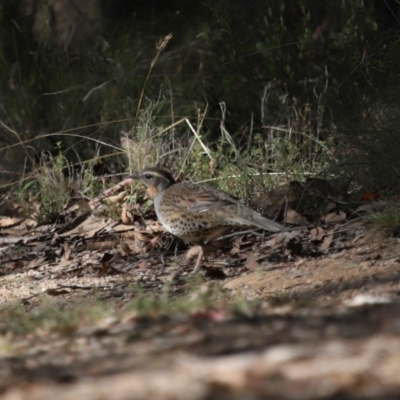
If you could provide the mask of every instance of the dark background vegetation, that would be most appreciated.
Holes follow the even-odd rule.
[[[136,139],[144,125],[143,116],[151,114],[153,127],[165,127],[182,117],[188,117],[196,127],[198,110],[207,111],[202,130],[204,143],[216,152],[235,147],[235,158],[254,147],[269,149],[277,140],[279,146],[297,146],[296,162],[303,163],[318,156],[321,143],[330,149],[329,171],[374,187],[396,186],[400,172],[398,127],[399,35],[399,3],[394,0],[301,1],[281,0],[205,0],[193,2],[181,0],[118,0],[0,0],[0,143],[2,153],[0,167],[7,179],[14,178],[31,167],[45,150],[51,152],[62,150],[68,160],[83,162],[114,151],[99,141],[119,147],[121,131]],[[150,131],[162,142],[170,141],[171,135],[185,145],[192,134],[186,127],[179,126],[157,136],[157,129]],[[170,33],[174,34],[153,67],[149,67],[156,54],[156,43]],[[221,117],[232,141],[221,141]],[[259,151],[259,158],[266,167],[272,156]],[[115,172],[127,170],[120,158]],[[220,107],[226,107],[225,117]]]

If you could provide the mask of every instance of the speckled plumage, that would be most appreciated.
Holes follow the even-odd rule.
[[[239,202],[232,196],[226,192],[187,182],[176,183],[172,176],[166,171],[159,168],[146,168],[138,174],[132,177],[140,180],[147,185],[149,194],[154,197],[154,205],[158,219],[169,232],[189,242],[200,246],[201,250],[194,271],[195,273],[200,266],[201,259],[204,253],[203,246],[219,239],[228,231],[236,227],[256,227],[275,232],[286,229],[279,224],[262,216]]]

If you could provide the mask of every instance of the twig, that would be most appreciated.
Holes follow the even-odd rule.
[[[136,119],[138,119],[140,113],[140,109],[143,99],[146,87],[151,74],[154,67],[161,53],[165,48],[170,40],[173,36],[172,34],[169,34],[157,43],[156,48],[157,51],[155,56],[151,63],[141,92],[136,112]]]
[[[189,127],[204,150],[210,159],[211,160],[212,160],[212,156],[210,151],[201,139],[200,135],[198,133],[193,127],[188,118],[185,118],[185,120]]]

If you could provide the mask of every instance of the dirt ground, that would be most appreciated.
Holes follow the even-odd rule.
[[[20,247],[3,256],[0,295],[2,306],[17,302],[30,311],[45,301],[79,306],[95,297],[114,305],[116,311],[94,324],[82,324],[67,333],[44,328],[26,334],[7,330],[4,311],[0,326],[0,382],[1,398],[7,400],[86,399],[303,399],[400,399],[400,240],[369,231],[358,221],[317,232],[310,229],[297,241],[303,249],[290,251],[274,236],[265,240],[249,235],[236,239],[226,248],[210,256],[203,271],[192,283],[187,280],[190,269],[182,249],[162,255],[163,242],[159,245],[140,237],[143,247],[140,254],[132,250],[137,244],[128,234],[122,242],[107,243],[105,236],[98,242],[78,241],[78,235],[42,235],[40,240],[19,242]],[[139,287],[143,296],[160,292],[167,283],[172,297],[212,290],[220,294],[220,299],[197,310],[139,315],[127,306],[137,298]],[[125,235],[119,227],[113,226],[113,234]],[[11,247],[4,243],[3,252]]]

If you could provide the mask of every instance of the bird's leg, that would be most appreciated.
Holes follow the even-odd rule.
[[[192,274],[196,274],[198,271],[201,265],[201,262],[204,254],[204,250],[203,246],[199,246],[200,250],[198,256],[194,270],[193,269]]]
[[[211,235],[209,235],[205,241],[201,244],[199,246],[200,249],[195,267],[192,273],[194,274],[197,273],[200,268],[201,264],[202,257],[206,257],[206,246],[209,244],[214,242],[216,238],[223,235],[226,231],[232,229],[228,226],[222,226],[217,229],[214,230]]]

